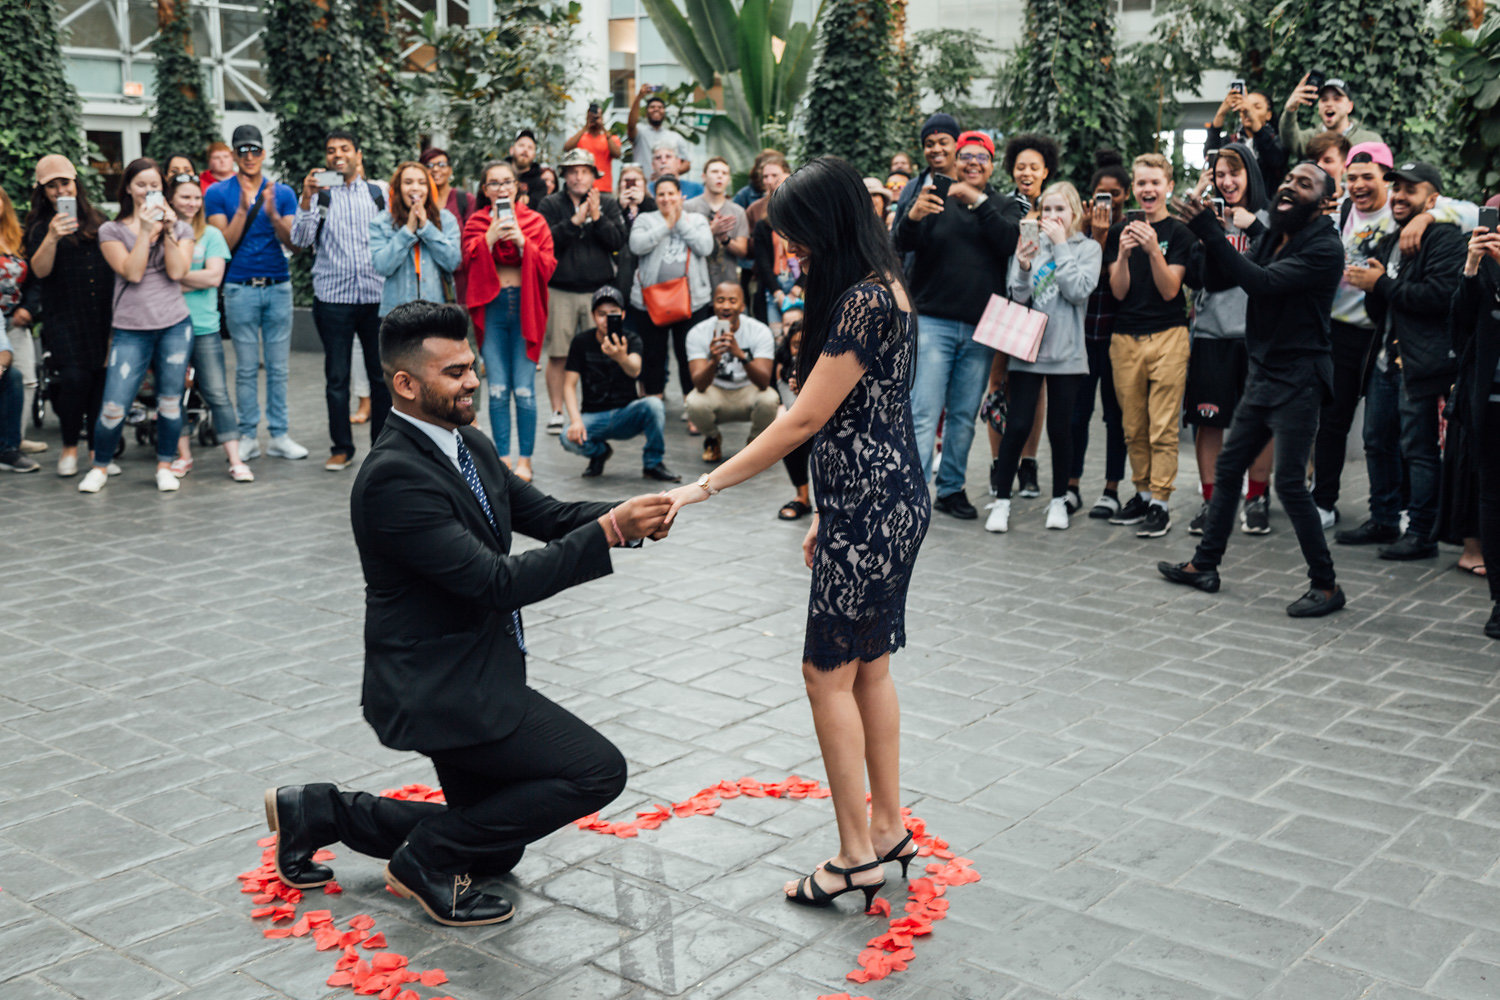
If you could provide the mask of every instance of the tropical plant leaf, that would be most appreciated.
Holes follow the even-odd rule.
[[[745,100],[757,121],[764,121],[771,117],[773,84],[776,65],[771,46],[769,0],[744,0],[740,13],[738,38],[740,59],[740,72]]]
[[[715,115],[709,123],[706,139],[709,155],[722,155],[732,163],[749,164],[759,152],[758,141],[750,139],[736,122],[727,115]]]
[[[781,109],[794,109],[800,102],[805,91],[814,53],[813,32],[807,24],[800,22],[791,26],[785,40],[785,47],[780,61],[777,65],[773,98],[774,106]]]
[[[739,64],[737,38],[739,18],[731,0],[683,0],[688,18],[692,24],[696,35],[710,61],[721,75],[737,71]]]
[[[700,85],[706,89],[713,88],[715,81],[714,66],[695,36],[693,28],[673,0],[640,0],[654,26],[671,52],[680,64],[691,73]]]
[[[791,28],[791,20],[793,4],[793,0],[771,0],[769,11],[769,29],[772,36],[778,38],[786,39]]]

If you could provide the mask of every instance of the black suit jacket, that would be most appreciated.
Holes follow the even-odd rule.
[[[1500,358],[1500,265],[1487,257],[1481,261],[1478,274],[1472,278],[1460,277],[1452,302],[1451,314],[1452,340],[1460,355],[1458,416],[1465,422],[1479,447],[1491,451],[1500,447],[1500,442],[1482,441],[1483,418]]]
[[[512,621],[512,611],[612,571],[607,538],[596,520],[610,509],[609,503],[560,503],[513,475],[499,460],[490,441],[474,428],[459,429],[488,496],[499,534],[492,530],[476,497],[448,457],[428,437],[401,416],[394,414],[358,473],[351,497],[352,524],[366,582],[365,663],[362,703],[365,717],[386,747],[427,752],[481,744],[507,736],[520,722],[526,671]],[[549,543],[545,547],[509,556],[513,530]]]
[[[1428,228],[1415,255],[1402,255],[1397,275],[1383,274],[1366,295],[1366,307],[1377,331],[1384,329],[1386,317],[1390,315],[1390,338],[1401,360],[1403,381],[1410,395],[1437,395],[1449,389],[1458,365],[1449,330],[1448,314],[1461,274],[1467,251],[1467,241],[1456,225],[1438,223]],[[1385,264],[1399,239],[1399,230],[1384,237],[1372,256]],[[1382,345],[1372,344],[1371,363]]]

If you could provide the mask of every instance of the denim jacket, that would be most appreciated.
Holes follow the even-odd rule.
[[[372,263],[376,271],[385,277],[379,313],[383,317],[398,305],[419,299],[440,303],[444,301],[443,278],[456,270],[461,260],[460,229],[455,217],[445,209],[441,211],[441,231],[429,219],[414,234],[406,226],[396,227],[389,211],[382,212],[370,221],[370,249]],[[422,262],[420,282],[417,273],[414,248],[420,243]]]

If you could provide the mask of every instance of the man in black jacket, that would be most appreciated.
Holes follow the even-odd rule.
[[[547,358],[545,378],[552,414],[546,426],[547,433],[561,434],[564,426],[564,387],[566,359],[575,334],[593,326],[591,308],[593,292],[599,287],[615,283],[615,253],[625,246],[628,234],[620,207],[614,196],[600,192],[594,185],[600,174],[589,151],[575,148],[564,155],[559,165],[563,187],[543,199],[537,209],[546,220],[553,238],[556,268],[548,284],[548,312],[546,338],[543,351]]]
[[[1382,560],[1410,560],[1434,557],[1441,463],[1438,432],[1438,397],[1450,388],[1457,365],[1448,324],[1449,305],[1458,284],[1466,253],[1465,241],[1457,225],[1430,225],[1416,251],[1405,255],[1400,248],[1401,229],[1432,208],[1442,191],[1440,172],[1430,164],[1409,161],[1389,171],[1391,216],[1399,230],[1384,237],[1364,266],[1347,268],[1347,281],[1366,293],[1366,306],[1378,336],[1367,370],[1365,445],[1370,487],[1370,518],[1359,528],[1337,534],[1336,540],[1345,544],[1395,542],[1378,550]],[[1408,528],[1404,535],[1399,532],[1403,464],[1409,477]]]
[[[1268,441],[1275,440],[1275,489],[1294,529],[1309,570],[1311,589],[1286,609],[1292,617],[1322,616],[1345,606],[1345,595],[1336,583],[1333,565],[1305,476],[1321,406],[1332,386],[1330,311],[1343,267],[1343,247],[1333,222],[1324,213],[1333,203],[1335,180],[1315,164],[1305,162],[1293,167],[1270,205],[1271,224],[1245,257],[1225,239],[1217,217],[1191,194],[1172,211],[1204,245],[1206,286],[1212,291],[1238,286],[1247,292],[1246,337],[1250,371],[1216,467],[1216,482],[1237,484]],[[1203,537],[1190,563],[1159,562],[1158,569],[1168,580],[1212,593],[1220,588],[1219,568],[1239,503],[1238,489],[1214,490]]]
[[[301,889],[324,884],[334,873],[311,859],[319,847],[339,840],[360,853],[389,859],[384,877],[395,894],[414,899],[439,923],[457,926],[500,922],[514,914],[509,901],[471,887],[471,874],[502,874],[517,864],[527,844],[610,803],[624,787],[626,764],[617,749],[589,726],[526,685],[527,651],[519,608],[611,572],[610,547],[664,534],[660,525],[670,505],[664,495],[638,497],[620,504],[559,502],[509,473],[486,436],[471,428],[477,376],[466,338],[468,319],[461,307],[417,301],[397,307],[382,322],[379,353],[394,405],[386,430],[359,471],[351,498],[353,528],[366,581],[364,715],[386,747],[422,752],[432,760],[448,804],[399,801],[319,783],[266,791],[267,823],[278,833],[275,866],[284,883]],[[509,555],[513,529],[547,542],[542,548]]]

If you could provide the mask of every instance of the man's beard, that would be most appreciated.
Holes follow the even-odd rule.
[[[1269,230],[1276,234],[1290,234],[1300,231],[1318,212],[1318,204],[1293,202],[1291,208],[1284,212],[1279,210],[1280,200],[1271,207]]]
[[[474,413],[472,405],[466,408],[458,406],[455,398],[443,396],[429,390],[426,384],[419,382],[419,400],[423,413],[429,417],[459,426],[464,426],[474,423]]]

